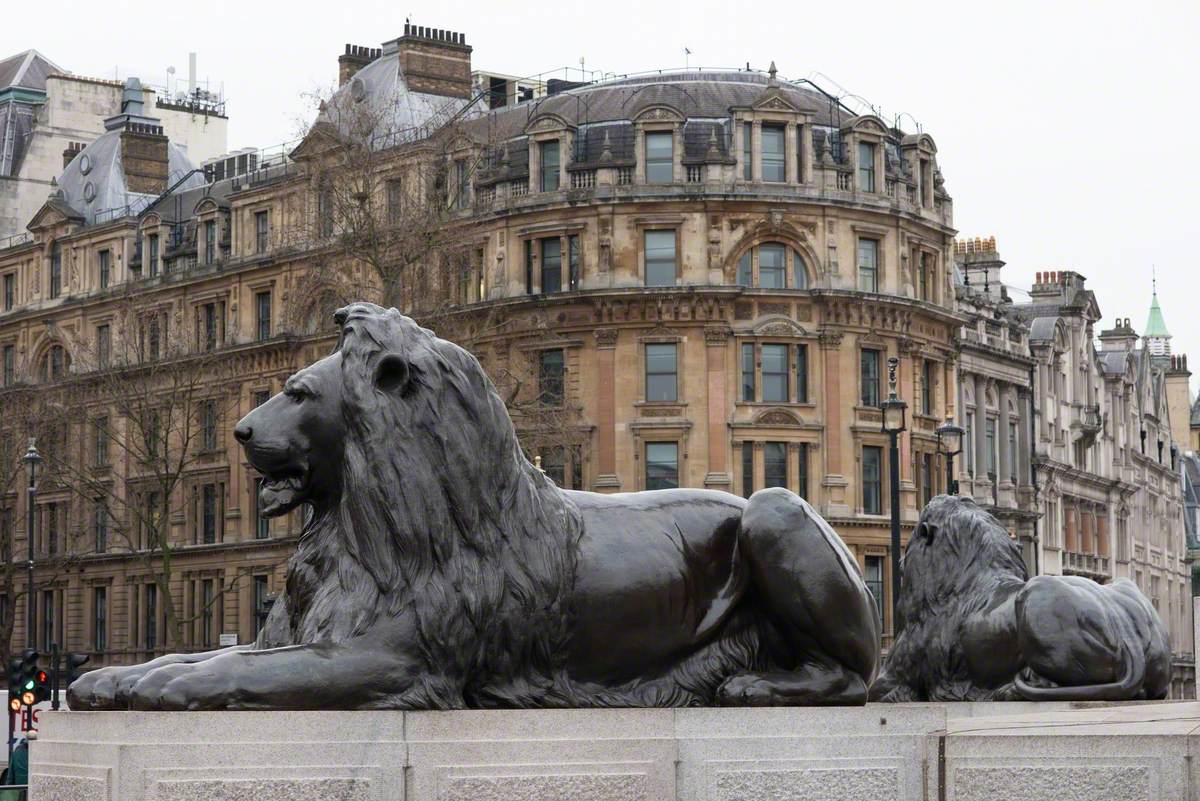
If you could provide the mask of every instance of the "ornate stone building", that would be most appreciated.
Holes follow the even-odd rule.
[[[1149,346],[1138,348],[1139,338],[1127,318],[1097,336],[1094,327],[1101,317],[1099,306],[1083,275],[1068,271],[1038,273],[1029,303],[1016,305],[1016,314],[1028,323],[1030,344],[1035,363],[1033,460],[1041,530],[1037,545],[1039,573],[1084,575],[1103,583],[1122,576],[1134,580],[1150,599],[1168,627],[1176,657],[1174,697],[1194,692],[1190,576],[1184,522],[1178,445],[1173,441],[1168,386],[1173,367],[1168,354],[1157,357]]]
[[[955,248],[958,309],[968,320],[960,332],[958,424],[965,430],[963,452],[956,464],[961,494],[972,497],[1000,520],[1020,544],[1030,574],[1040,573],[1039,524],[1030,447],[1035,435],[1033,400],[1034,360],[1029,351],[1029,326],[1017,314],[1002,280],[1003,263],[997,251],[994,238],[959,241]]]
[[[471,88],[470,49],[459,34],[414,27],[380,49],[350,47],[340,60],[343,87],[331,101],[387,110],[373,120],[372,150],[382,153],[379,207],[402,219],[407,165],[425,163],[452,208],[449,224],[467,233],[470,257],[455,280],[407,286],[408,307],[419,310],[434,293],[452,293],[458,306],[441,319],[449,336],[482,319],[504,324],[477,328],[470,343],[490,373],[531,375],[516,420],[531,442],[540,442],[532,407],[554,410],[568,438],[530,448],[562,486],[612,492],[674,486],[708,487],[746,495],[764,486],[789,486],[818,507],[852,547],[890,625],[887,436],[880,431],[889,357],[899,358],[898,392],[909,404],[908,431],[901,436],[901,515],[907,533],[921,505],[944,485],[933,431],[958,403],[953,339],[965,320],[954,311],[952,206],[929,134],[905,134],[877,117],[856,115],[810,84],[783,81],[772,71],[666,73],[580,86],[492,109]],[[112,121],[108,132],[73,159],[54,194],[31,221],[31,241],[0,251],[0,276],[11,276],[12,302],[0,307],[5,388],[83,385],[107,368],[93,354],[122,302],[158,310],[139,321],[143,346],[178,330],[188,352],[215,353],[235,367],[236,381],[209,390],[234,401],[221,410],[218,440],[193,464],[167,514],[176,568],[168,592],[186,620],[181,648],[207,648],[221,631],[249,640],[298,532],[298,519],[263,522],[255,516],[254,480],[228,433],[237,417],[330,345],[324,297],[312,281],[324,200],[312,172],[321,144],[312,137],[287,160],[213,183],[186,183],[159,198],[183,164],[149,112]],[[163,648],[159,584],[128,547],[100,546],[90,505],[49,479],[38,496],[42,554],[48,524],[72,532],[77,551],[63,569],[44,568],[37,631],[105,661],[133,661]],[[139,212],[108,217],[89,210],[87,181],[96,189],[156,196]],[[104,169],[104,187],[82,165],[116,149],[133,147],[158,155]],[[25,506],[14,482],[5,498],[15,551],[25,549]],[[431,156],[424,137],[450,119],[461,121],[461,137],[446,155]],[[100,399],[71,429],[86,460],[89,426],[110,414]],[[135,463],[105,465],[114,484],[137,485]],[[210,604],[206,599],[238,575],[246,578]],[[22,641],[25,612],[18,603],[15,636]],[[359,277],[358,292],[379,284]]]
[[[53,181],[80,150],[104,131],[104,120],[122,112],[123,84],[118,81],[74,75],[35,50],[28,50],[0,60],[0,248],[8,246],[27,236],[26,226],[44,202]],[[166,90],[143,87],[137,99],[156,116],[171,141],[186,152],[195,164],[225,152],[227,124],[222,98],[194,86],[190,93],[169,94]]]

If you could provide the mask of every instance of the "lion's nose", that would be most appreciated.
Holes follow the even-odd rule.
[[[234,435],[239,442],[244,443],[248,442],[252,437],[253,433],[253,429],[249,426],[242,424],[235,426]]]

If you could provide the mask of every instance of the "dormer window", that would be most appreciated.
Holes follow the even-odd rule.
[[[216,261],[217,239],[217,224],[215,220],[209,220],[204,223],[204,244],[205,248],[204,261],[205,265],[211,265]]]
[[[147,236],[148,248],[149,276],[156,276],[159,271],[159,238],[157,234],[151,234]]]
[[[109,286],[111,278],[111,253],[108,249],[104,249],[98,252],[98,271],[99,285],[102,290]]]
[[[539,143],[540,165],[541,192],[558,191],[560,184],[560,149],[558,140],[552,140]]]
[[[875,161],[876,145],[868,142],[858,142],[858,190],[866,192],[876,192],[876,180]]]
[[[645,137],[645,174],[647,183],[669,183],[673,181],[674,169],[674,159],[673,150],[674,134],[668,130],[664,132],[648,132]]]
[[[762,180],[766,182],[786,182],[785,134],[785,127],[780,125],[763,125],[761,131],[761,140]]]

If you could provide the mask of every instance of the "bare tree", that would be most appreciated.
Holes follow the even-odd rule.
[[[240,385],[234,360],[219,347],[224,339],[236,340],[236,332],[219,330],[221,319],[188,317],[175,306],[130,288],[120,300],[105,337],[75,343],[75,352],[90,362],[73,387],[71,411],[82,429],[76,452],[56,466],[89,511],[97,535],[96,552],[116,548],[138,560],[153,580],[165,625],[163,648],[182,646],[185,620],[171,593],[179,546],[217,541],[224,493],[219,483],[198,484],[198,479],[225,448],[222,437],[238,399]],[[172,512],[184,512],[185,532],[177,536],[172,525]],[[212,600],[213,605],[245,576],[235,574]]]
[[[0,598],[4,599],[0,606],[0,664],[7,664],[14,650],[13,638],[17,611],[27,608],[30,586],[27,576],[27,553],[18,552],[16,539],[18,503],[17,498],[28,490],[27,480],[29,467],[24,461],[27,445],[33,441],[39,445],[43,461],[36,486],[43,491],[61,489],[60,476],[55,467],[59,455],[67,448],[69,419],[56,391],[20,384],[0,391]],[[73,543],[75,532],[67,526],[60,532],[54,529],[54,542],[35,555],[36,572],[32,590],[34,594],[57,583],[68,566],[76,550]],[[36,530],[31,532],[26,522],[26,546],[31,536],[37,545]]]

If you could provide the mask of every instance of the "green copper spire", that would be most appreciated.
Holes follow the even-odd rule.
[[[1170,338],[1171,336],[1166,326],[1159,303],[1156,290],[1156,277],[1153,279],[1152,302],[1147,323],[1144,331],[1143,336],[1147,338]]]

